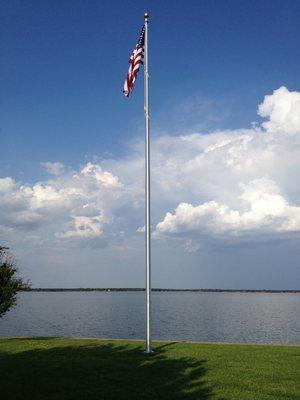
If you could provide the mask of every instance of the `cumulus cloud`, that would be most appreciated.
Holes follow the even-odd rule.
[[[288,133],[300,133],[300,93],[295,91],[291,92],[285,87],[281,87],[274,91],[272,95],[266,95],[263,103],[259,105],[258,113],[263,117],[267,117],[270,119],[261,125],[269,132]]]
[[[90,162],[80,171],[81,176],[88,177],[90,177],[96,180],[102,184],[106,187],[122,187],[122,185],[119,181],[118,177],[114,175],[107,171],[103,171],[100,165],[94,164]],[[78,177],[78,175],[75,176]]]
[[[184,236],[187,241],[203,234],[218,236],[231,234],[236,237],[247,235],[250,240],[255,238],[256,232],[282,234],[292,231],[300,231],[300,186],[298,182],[300,163],[300,93],[288,91],[285,87],[281,87],[270,95],[266,96],[258,108],[258,114],[268,119],[260,125],[256,125],[251,129],[215,132],[208,135],[195,134],[178,138],[179,145],[182,149],[178,162],[174,157],[171,162],[168,154],[166,165],[170,164],[175,172],[170,171],[166,181],[167,186],[173,181],[174,197],[181,201],[174,205],[175,212],[167,212],[156,227],[156,236]],[[160,173],[163,183],[163,169],[159,168]],[[186,191],[186,196],[182,195],[182,186]],[[166,140],[173,141],[173,137]]]
[[[257,233],[281,236],[300,230],[299,214],[300,198],[299,169],[300,165],[300,93],[281,87],[265,97],[258,107],[258,113],[265,121],[249,128],[177,135],[158,135],[152,142],[152,216],[157,238],[182,237],[187,250],[194,251],[202,247],[204,232],[207,237],[225,237],[255,239]],[[74,172],[59,163],[42,163],[52,176],[47,180],[31,185],[17,182],[11,177],[0,178],[0,224],[2,231],[34,230],[60,241],[93,240],[110,236],[111,240],[118,238],[125,243],[135,237],[143,239],[139,233],[143,231],[144,215],[144,155],[143,142],[138,142],[130,147],[126,158],[103,160],[99,163],[87,163]]]
[[[231,209],[228,205],[219,203],[215,201],[209,201],[197,206],[186,203],[180,203],[173,214],[168,212],[162,221],[157,224],[156,230],[158,234],[186,234],[201,231],[205,231],[211,234],[218,234],[222,233],[238,235],[244,232],[255,231],[277,232],[296,231],[300,231],[300,206],[291,205],[280,193],[278,186],[271,180],[267,178],[262,178],[240,185],[242,192],[239,198],[241,206],[240,209]],[[244,207],[245,211],[241,211]]]
[[[58,233],[55,235],[59,238],[95,238],[101,236],[103,233],[102,226],[105,221],[104,217],[100,215],[100,216],[89,217],[85,216],[73,216],[74,224],[74,230],[70,230],[63,233]]]
[[[2,226],[13,227],[25,230],[43,228],[47,230],[52,225],[59,230],[55,236],[59,238],[94,238],[102,235],[104,226],[110,224],[113,220],[113,212],[115,207],[117,208],[122,196],[122,185],[116,176],[102,169],[100,165],[89,163],[81,168],[79,172],[57,176],[45,182],[38,182],[33,185],[24,185],[9,177],[0,179],[0,214]]]

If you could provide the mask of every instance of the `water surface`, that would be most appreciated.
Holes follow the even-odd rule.
[[[255,293],[177,292],[154,292],[152,297],[153,313],[153,338],[158,339],[227,342],[289,343],[300,343],[300,293]],[[19,294],[18,306],[0,320],[0,336],[66,336],[112,338],[145,338],[145,292],[25,292]]]

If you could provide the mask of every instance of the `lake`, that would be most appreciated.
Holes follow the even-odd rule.
[[[152,296],[153,322],[153,339],[229,342],[280,343],[285,344],[300,344],[300,293],[249,293],[183,292],[154,292]],[[19,294],[18,306],[0,320],[0,336],[61,336],[144,339],[145,334],[145,292],[24,292]]]

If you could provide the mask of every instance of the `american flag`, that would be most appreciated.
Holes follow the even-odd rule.
[[[138,72],[141,64],[143,64],[144,52],[145,30],[145,26],[143,26],[138,42],[135,47],[129,61],[129,69],[124,83],[123,94],[127,97],[129,97],[129,95],[133,89]]]

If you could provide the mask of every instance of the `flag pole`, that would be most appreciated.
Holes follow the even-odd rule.
[[[145,29],[144,52],[144,100],[145,122],[145,204],[146,202],[145,211],[145,220],[146,258],[146,346],[145,353],[152,353],[151,332],[151,213],[150,202],[151,198],[150,185],[150,126],[149,103],[149,77],[148,54],[148,25],[149,15],[146,11],[144,15]]]

